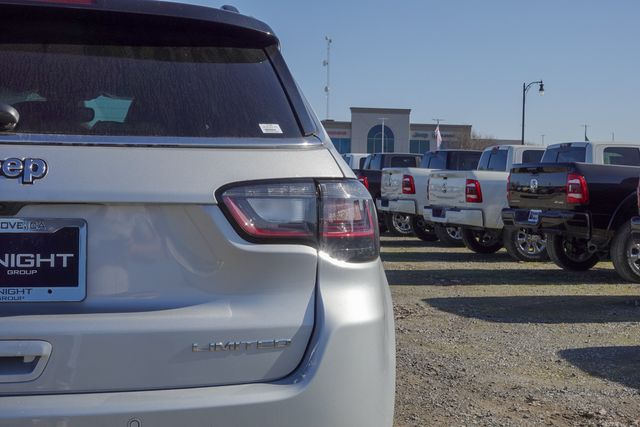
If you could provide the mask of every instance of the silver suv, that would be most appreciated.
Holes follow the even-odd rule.
[[[3,26],[0,45],[0,426],[383,426],[392,424],[395,380],[394,333],[390,296],[380,260],[375,205],[335,150],[298,89],[281,56],[278,40],[269,27],[226,6],[222,9],[144,0],[89,0],[17,1],[0,1]]]

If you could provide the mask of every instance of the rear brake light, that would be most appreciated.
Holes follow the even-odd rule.
[[[566,202],[570,204],[587,204],[589,200],[589,196],[587,184],[584,176],[575,173],[571,173],[567,175],[566,196]]]
[[[466,185],[465,189],[466,201],[468,203],[482,203],[482,194],[480,185],[479,181],[471,179],[466,179]]]
[[[413,176],[409,175],[403,175],[402,184],[402,193],[405,194],[415,194],[415,184]]]
[[[367,177],[363,175],[360,175],[358,178],[358,179],[364,186],[368,191],[369,189],[369,182]]]
[[[255,243],[298,243],[315,247],[333,257],[342,260],[352,262],[362,262],[377,259],[379,251],[377,218],[373,202],[369,193],[361,184],[354,180],[322,181],[317,183],[310,181],[261,183],[241,185],[224,190],[218,195],[223,210],[235,229],[246,239]]]

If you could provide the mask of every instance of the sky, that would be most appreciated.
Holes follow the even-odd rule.
[[[325,35],[332,37],[330,119],[350,121],[350,107],[410,108],[412,123],[432,123],[434,118],[443,118],[445,123],[473,125],[473,131],[482,136],[506,139],[519,139],[521,132],[522,84],[543,79],[546,94],[539,97],[537,84],[528,92],[526,106],[526,140],[537,144],[554,142],[583,140],[586,123],[590,140],[640,142],[636,129],[640,110],[640,2],[635,0],[538,0],[534,1],[490,0],[305,1],[301,0],[228,0],[244,14],[255,17],[269,24],[281,40],[282,52],[295,78],[320,118],[325,119],[325,99],[326,69],[321,65],[326,55]],[[197,3],[219,6],[206,0],[192,0]]]

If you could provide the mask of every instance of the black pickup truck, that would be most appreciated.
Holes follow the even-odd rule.
[[[601,259],[610,256],[618,272],[627,280],[640,281],[640,248],[631,253],[628,242],[631,231],[631,218],[638,215],[637,198],[636,194],[640,167],[609,164],[591,164],[579,162],[545,163],[514,165],[511,171],[508,186],[509,207],[501,211],[505,227],[525,228],[546,235],[549,257],[559,266],[567,270],[588,270]],[[633,272],[629,256],[635,256],[637,263]]]

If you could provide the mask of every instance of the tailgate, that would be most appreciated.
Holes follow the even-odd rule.
[[[466,204],[465,195],[465,190],[467,175],[467,171],[453,172],[435,172],[431,174],[429,181],[429,189],[428,193],[429,199],[429,204],[433,206],[460,206]]]
[[[517,208],[550,209],[548,210],[561,209],[569,209],[570,207],[566,202],[566,193],[567,177],[569,173],[575,170],[575,164],[565,163],[552,164],[542,164],[520,165],[513,168],[510,177],[510,188],[509,186],[510,198],[509,203],[511,207]]]
[[[407,168],[387,168],[382,170],[381,187],[381,195],[382,199],[395,200],[402,196],[402,182],[404,175],[408,174]]]

